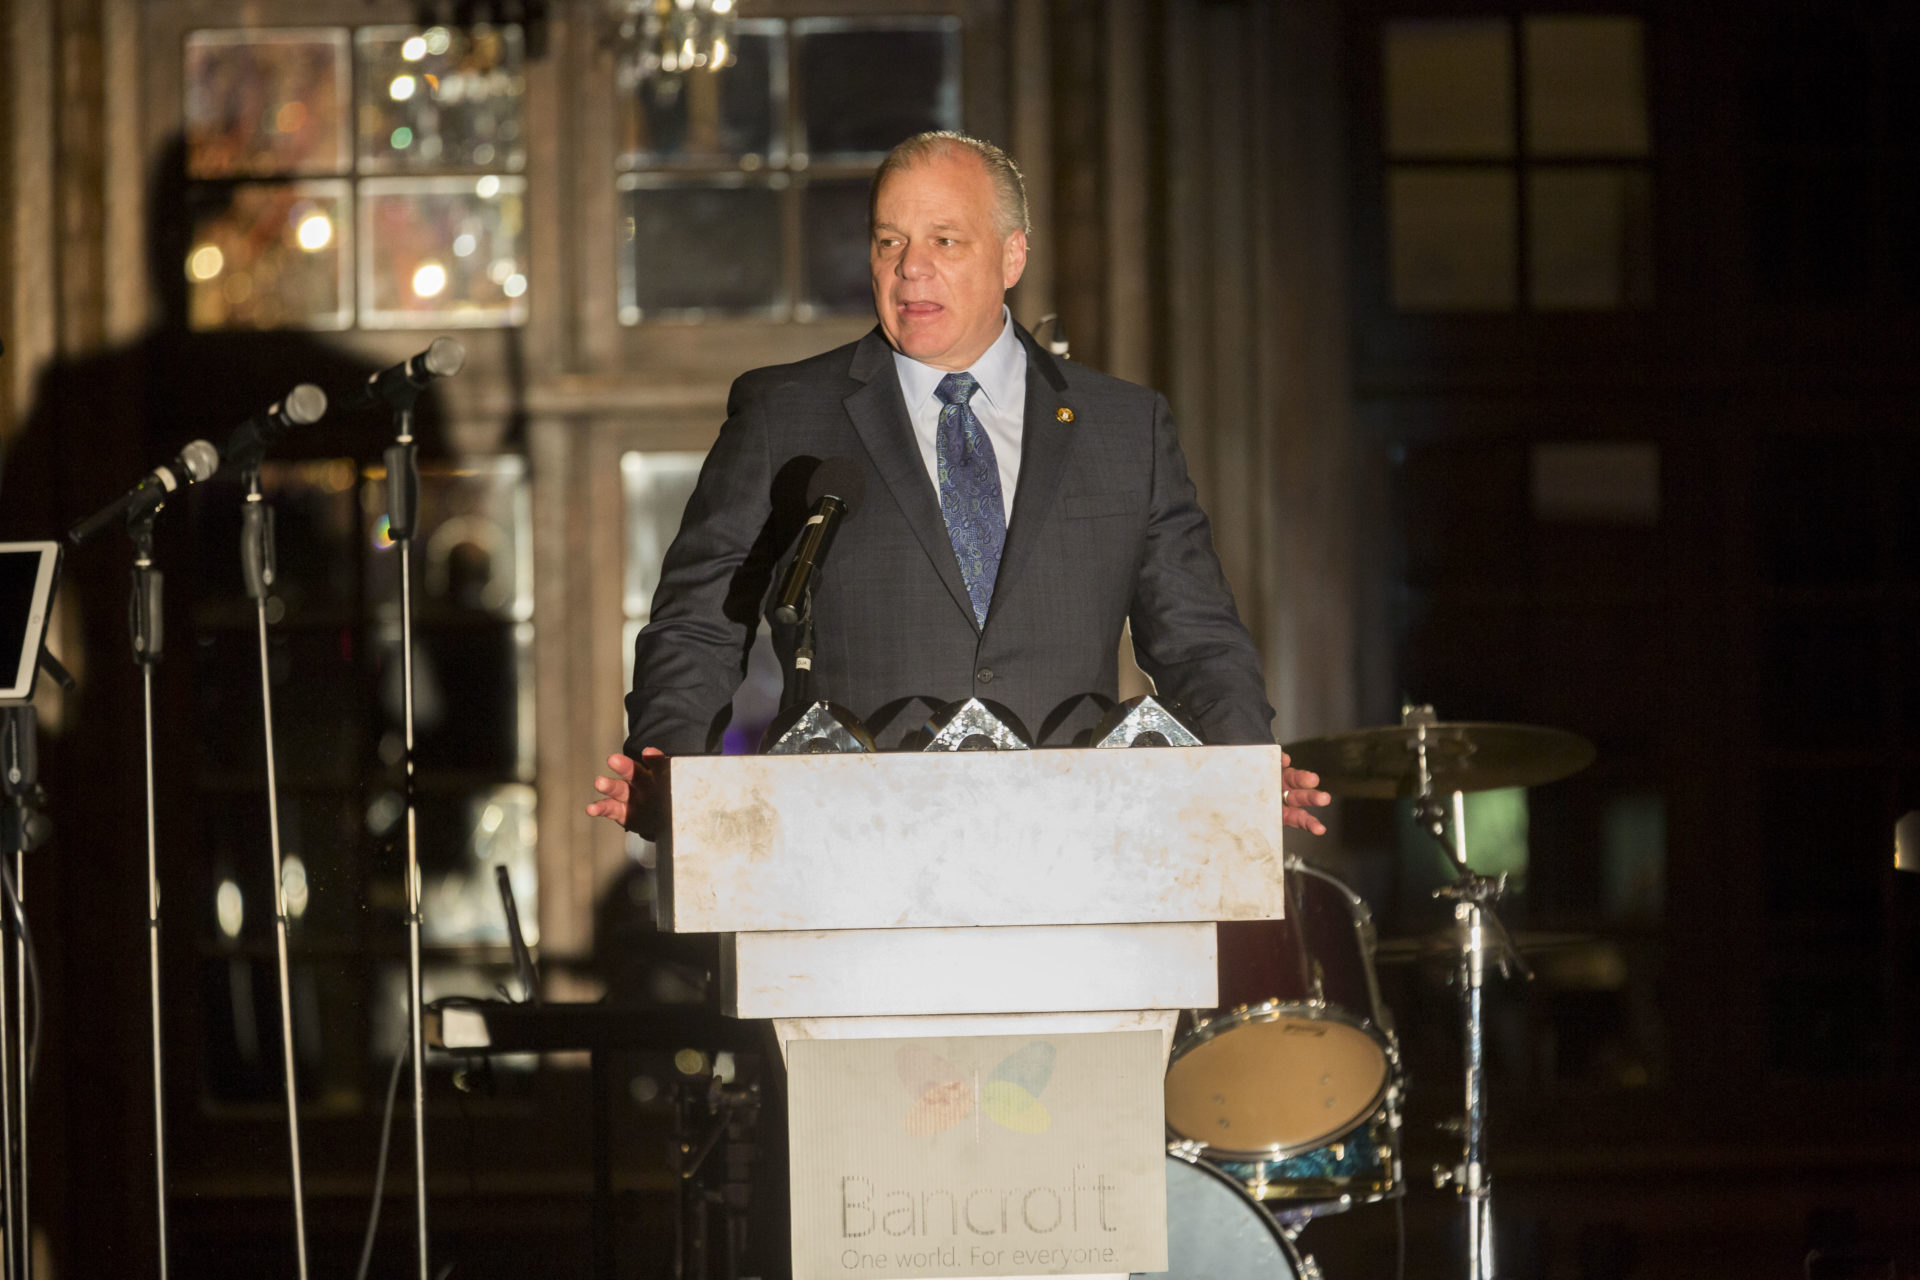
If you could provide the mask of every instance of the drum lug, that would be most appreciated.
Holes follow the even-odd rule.
[[[1169,1140],[1167,1147],[1168,1154],[1191,1164],[1198,1164],[1202,1160],[1206,1144],[1187,1139]]]
[[[1313,1255],[1302,1253],[1300,1257],[1300,1280],[1324,1280],[1323,1272]]]
[[[1436,1190],[1442,1190],[1450,1186],[1457,1186],[1461,1181],[1461,1171],[1456,1167],[1451,1167],[1436,1165],[1431,1169],[1433,1184]]]

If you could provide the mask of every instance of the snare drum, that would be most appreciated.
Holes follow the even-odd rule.
[[[1318,1149],[1282,1159],[1247,1161],[1219,1161],[1218,1168],[1241,1183],[1251,1198],[1263,1204],[1284,1226],[1297,1227],[1315,1218],[1400,1193],[1399,1118],[1393,1090],[1380,1109],[1340,1140]]]
[[[1200,1021],[1173,1051],[1166,1079],[1166,1123],[1171,1134],[1195,1153],[1226,1161],[1280,1161],[1326,1148],[1381,1112],[1397,1073],[1398,1057],[1389,1018],[1380,998],[1373,963],[1373,930],[1367,906],[1344,883],[1324,872],[1289,858],[1288,919],[1280,921],[1227,922],[1218,925],[1221,1012]]]
[[[1135,1280],[1294,1280],[1318,1275],[1307,1268],[1277,1223],[1252,1200],[1233,1179],[1209,1165],[1170,1155],[1166,1167],[1169,1270],[1157,1273],[1135,1273]]]

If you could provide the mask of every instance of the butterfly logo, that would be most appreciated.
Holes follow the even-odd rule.
[[[915,1100],[904,1120],[905,1131],[914,1136],[932,1136],[952,1128],[971,1116],[984,1115],[1005,1130],[1036,1135],[1051,1128],[1051,1114],[1039,1098],[1050,1080],[1056,1057],[1055,1045],[1035,1040],[1011,1052],[981,1081],[977,1070],[967,1071],[918,1044],[903,1044],[896,1053],[896,1068],[909,1096]]]

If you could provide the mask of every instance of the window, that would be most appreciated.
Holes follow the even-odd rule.
[[[526,318],[528,287],[524,232],[523,39],[518,26],[207,30],[189,33],[185,53],[187,163],[192,240],[187,259],[190,324],[198,330],[393,328],[517,325]]]
[[[960,128],[960,19],[950,17],[739,20],[733,64],[722,69],[643,79],[624,91],[621,150],[616,163],[619,198],[619,318],[622,324],[729,316],[805,321],[826,314],[857,314],[872,306],[867,268],[866,200],[870,174],[893,144],[920,130]]]
[[[621,461],[627,553],[623,579],[625,677],[628,688],[632,682],[633,640],[649,619],[653,596],[658,586],[661,562],[677,530],[705,457],[703,452],[635,452],[624,454]],[[734,698],[733,713],[721,747],[726,754],[751,754],[757,750],[761,735],[779,709],[783,683],[765,620],[750,656],[746,679]]]
[[[1384,138],[1390,293],[1394,307],[1408,311],[1512,311],[1522,304],[1539,311],[1608,310],[1648,305],[1652,298],[1651,178],[1642,23],[1636,17],[1556,16],[1460,20],[1400,20],[1387,23],[1384,39]]]
[[[384,1060],[404,1042],[407,962],[394,945],[404,926],[405,817],[396,545],[387,535],[384,473],[335,460],[265,463],[261,488],[276,514],[278,574],[268,606],[280,804],[302,1089],[312,1098],[357,1099],[371,1086],[367,1045]],[[415,794],[430,994],[491,994],[507,940],[492,868],[507,867],[530,943],[538,940],[530,489],[524,461],[507,456],[455,467],[423,465],[415,543]],[[204,1096],[222,1103],[277,1097],[279,1084],[272,905],[256,627],[236,556],[242,505],[231,492],[200,486],[191,494],[198,580],[194,594],[195,785],[204,827],[205,909],[195,924],[208,1043]]]

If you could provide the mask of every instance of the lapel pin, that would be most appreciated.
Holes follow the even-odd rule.
[[[1061,407],[1056,410],[1056,418],[1059,422],[1066,423],[1071,423],[1074,419],[1074,412],[1070,409],[1065,407]]]

